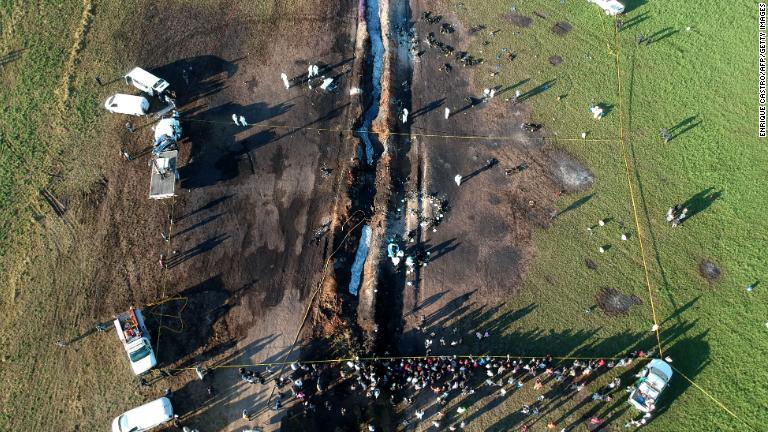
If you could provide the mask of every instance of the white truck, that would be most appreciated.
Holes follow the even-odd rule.
[[[115,418],[112,423],[112,432],[144,432],[168,422],[174,418],[174,411],[170,400],[166,397],[163,397],[130,410]]]
[[[624,12],[625,8],[623,4],[616,0],[588,0],[588,2],[593,3],[600,7],[608,15],[613,16],[618,15]]]
[[[157,97],[167,90],[170,85],[167,81],[154,75],[139,67],[135,67],[124,76],[125,82],[152,96],[156,96]]]
[[[654,359],[641,370],[637,375],[638,379],[635,384],[628,401],[632,405],[640,411],[646,413],[652,412],[656,407],[656,402],[662,392],[666,389],[673,374],[672,369],[669,364],[662,360],[658,359]]]
[[[179,174],[177,169],[178,149],[177,141],[181,139],[182,131],[178,112],[176,112],[170,117],[161,119],[154,127],[154,145],[150,162],[151,172],[149,197],[152,199],[163,199],[175,196],[175,186],[176,182],[179,178]]]
[[[149,335],[144,323],[143,317],[140,310],[131,307],[127,312],[118,314],[114,321],[115,326],[120,340],[123,344],[124,348],[128,355],[131,367],[135,375],[140,375],[148,371],[157,364],[157,360],[153,351]]]

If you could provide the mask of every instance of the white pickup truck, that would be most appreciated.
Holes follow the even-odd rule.
[[[156,365],[157,361],[151,345],[149,334],[145,326],[141,311],[130,307],[129,311],[117,315],[114,321],[118,336],[124,347],[128,355],[134,374],[140,375],[146,372]]]
[[[669,364],[662,360],[658,359],[652,359],[636,376],[638,379],[633,387],[629,397],[629,403],[642,412],[647,413],[654,411],[656,407],[656,403],[661,393],[668,387],[673,371]]]

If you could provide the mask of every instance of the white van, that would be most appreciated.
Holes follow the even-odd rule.
[[[113,113],[117,113],[138,116],[142,116],[148,113],[150,106],[149,102],[145,97],[123,94],[115,94],[107,99],[104,104],[105,109]]]
[[[616,0],[588,0],[588,1],[597,5],[603,9],[606,14],[611,16],[618,15],[624,12],[625,6]]]
[[[164,92],[169,86],[168,82],[154,75],[139,67],[135,67],[124,76],[126,83],[133,86],[146,93],[153,96],[158,96]]]
[[[112,432],[144,432],[169,421],[174,418],[173,408],[169,399],[165,397],[161,398],[130,410],[115,418],[112,423]]]

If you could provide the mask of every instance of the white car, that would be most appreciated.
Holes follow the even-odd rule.
[[[107,99],[104,104],[105,109],[113,113],[117,113],[138,116],[142,116],[148,113],[150,106],[149,102],[145,97],[123,94],[115,94]]]
[[[165,397],[161,398],[130,410],[115,418],[112,423],[112,432],[144,432],[169,421],[174,418],[173,408],[170,400]]]
[[[597,5],[603,9],[606,14],[611,16],[618,15],[624,12],[625,8],[623,4],[622,4],[616,0],[588,0],[589,2]]]
[[[163,79],[156,76],[139,67],[135,67],[124,76],[126,83],[133,86],[146,93],[153,96],[158,96],[164,92],[169,87],[169,83]]]
[[[660,394],[666,389],[673,374],[671,366],[663,360],[655,359],[648,363],[637,376],[639,378],[635,384],[634,389],[630,394],[629,399],[629,403],[642,412],[647,413],[652,412],[656,407],[656,402]]]

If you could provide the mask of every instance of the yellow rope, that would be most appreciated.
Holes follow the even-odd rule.
[[[751,424],[737,415],[728,408],[721,402],[713,396],[702,387],[696,383],[691,379],[684,374],[679,370],[670,364],[670,365],[675,372],[681,376],[692,385],[705,394],[708,398],[714,402],[721,408],[734,418],[740,421],[746,425],[749,429],[753,431],[758,431]]]
[[[283,125],[275,124],[254,124],[248,126],[253,128],[270,129],[288,129],[297,131],[304,130],[323,132],[358,133],[365,133],[373,135],[382,135],[405,136],[444,138],[473,140],[508,140],[519,139],[519,136],[505,135],[496,136],[488,135],[459,135],[428,133],[405,132],[387,131],[379,132],[371,130],[342,128],[325,128],[302,126]],[[618,142],[621,140],[614,138],[560,138],[555,136],[553,137],[541,137],[545,140],[568,141],[599,142]],[[230,124],[230,122],[226,122],[196,119],[184,119],[184,121],[191,122],[198,122],[214,124]]]
[[[340,358],[301,361],[302,364],[317,364],[340,363],[350,361],[381,361],[404,360],[411,360],[438,359],[442,357],[453,357],[453,355],[448,356],[433,355],[431,356],[388,356]],[[279,361],[275,362],[266,362],[243,364],[226,364],[211,366],[209,369],[269,366],[282,366],[295,363],[291,361]],[[528,359],[547,358],[543,355],[538,356],[500,355],[468,355],[456,355],[457,358],[478,358],[505,359],[509,357],[511,359]],[[556,360],[619,360],[623,357],[587,357],[565,356],[552,356],[551,359]],[[195,370],[196,367],[175,368],[174,370]],[[633,359],[633,361],[643,361],[650,359],[646,357]]]
[[[616,50],[616,63],[618,94],[620,134],[623,152],[623,157],[625,164],[633,215],[637,230],[645,279],[648,290],[649,297],[659,353],[659,357],[663,357],[663,350],[660,335],[660,327],[658,322],[656,310],[645,252],[641,227],[639,219],[633,183],[631,176],[631,172],[629,158],[629,154],[623,120],[623,99],[620,60],[620,46],[619,33],[617,28],[614,24],[614,30]]]
[[[171,246],[173,225],[170,220],[173,218],[175,205],[175,196],[171,200],[171,206],[168,223],[168,239],[166,247],[166,254],[164,258],[167,260],[172,250]],[[159,357],[161,331],[163,326],[162,323],[163,314],[159,314],[160,317],[158,325],[158,332],[154,350],[157,357]],[[168,269],[164,267],[161,269],[162,273],[162,289],[160,299],[164,298],[167,290],[168,276]],[[166,300],[161,300],[158,304],[163,304]],[[168,262],[163,262],[165,266]],[[182,325],[183,327],[183,320]]]

